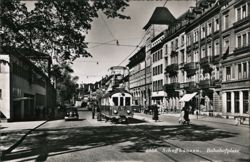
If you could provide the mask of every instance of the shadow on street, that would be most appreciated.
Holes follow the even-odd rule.
[[[78,127],[62,129],[40,129],[35,131],[26,138],[21,147],[26,149],[24,150],[18,151],[5,155],[2,160],[13,160],[19,158],[31,158],[25,160],[30,160],[45,161],[50,156],[58,155],[95,148],[100,147],[117,144],[124,142],[130,142],[130,145],[123,146],[119,146],[121,152],[129,153],[130,152],[145,152],[145,149],[161,147],[169,147],[168,145],[163,143],[159,138],[169,140],[190,141],[210,141],[210,140],[227,138],[236,136],[238,134],[216,129],[203,125],[204,126],[198,125],[185,126],[179,125],[166,126],[146,125],[115,125],[113,126],[89,127]],[[154,136],[147,136],[144,132]]]

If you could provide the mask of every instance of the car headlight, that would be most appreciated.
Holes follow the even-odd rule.
[[[129,110],[127,110],[127,113],[130,114],[132,112]]]
[[[115,115],[116,114],[119,112],[116,110],[113,111]]]

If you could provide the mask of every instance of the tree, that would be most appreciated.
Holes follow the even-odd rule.
[[[123,19],[128,19],[129,17],[121,14],[128,5],[128,0],[61,0],[37,0],[34,10],[28,11],[26,5],[20,0],[3,0],[1,6],[1,25],[2,29],[1,36],[2,46],[11,46],[21,48],[27,48],[52,55],[54,54],[58,62],[68,61],[71,62],[79,57],[88,57],[92,55],[86,51],[87,45],[85,41],[86,32],[91,29],[91,23],[93,19],[98,17],[98,12],[101,11],[109,18],[113,18],[117,17]]]

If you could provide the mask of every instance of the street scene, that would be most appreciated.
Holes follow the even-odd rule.
[[[153,1],[107,0],[98,1],[86,0],[37,0],[32,1],[20,0],[0,0],[0,99],[0,161],[53,161],[116,162],[169,162],[237,161],[241,162],[250,161],[250,56],[250,2],[246,0],[171,0]]]

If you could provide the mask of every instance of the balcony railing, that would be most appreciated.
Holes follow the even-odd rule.
[[[165,70],[165,74],[169,74],[170,77],[173,76],[177,75],[178,69],[178,64],[174,63],[176,64],[172,64],[166,67]]]
[[[178,52],[174,50],[172,50],[171,53],[171,57],[177,56],[178,54]]]
[[[198,69],[197,68],[196,62],[189,62],[191,63],[186,63],[183,68],[185,71],[192,70]]]
[[[245,24],[245,23],[250,21],[250,15],[246,17],[240,20],[239,20],[233,24],[234,27],[238,27],[244,24]]]
[[[175,89],[179,89],[180,85],[179,83],[171,83],[169,84],[165,84],[164,86],[164,90],[167,92],[171,92],[175,90]]]
[[[211,60],[211,56],[207,56],[205,57],[204,57],[200,59],[200,63],[201,65],[204,64],[208,64]]]
[[[207,80],[200,80],[199,85],[200,88],[209,88],[210,87],[210,83],[211,83],[210,79],[205,79]]]
[[[250,43],[249,45],[240,47],[234,49],[234,55],[235,55],[248,52],[250,49]]]

